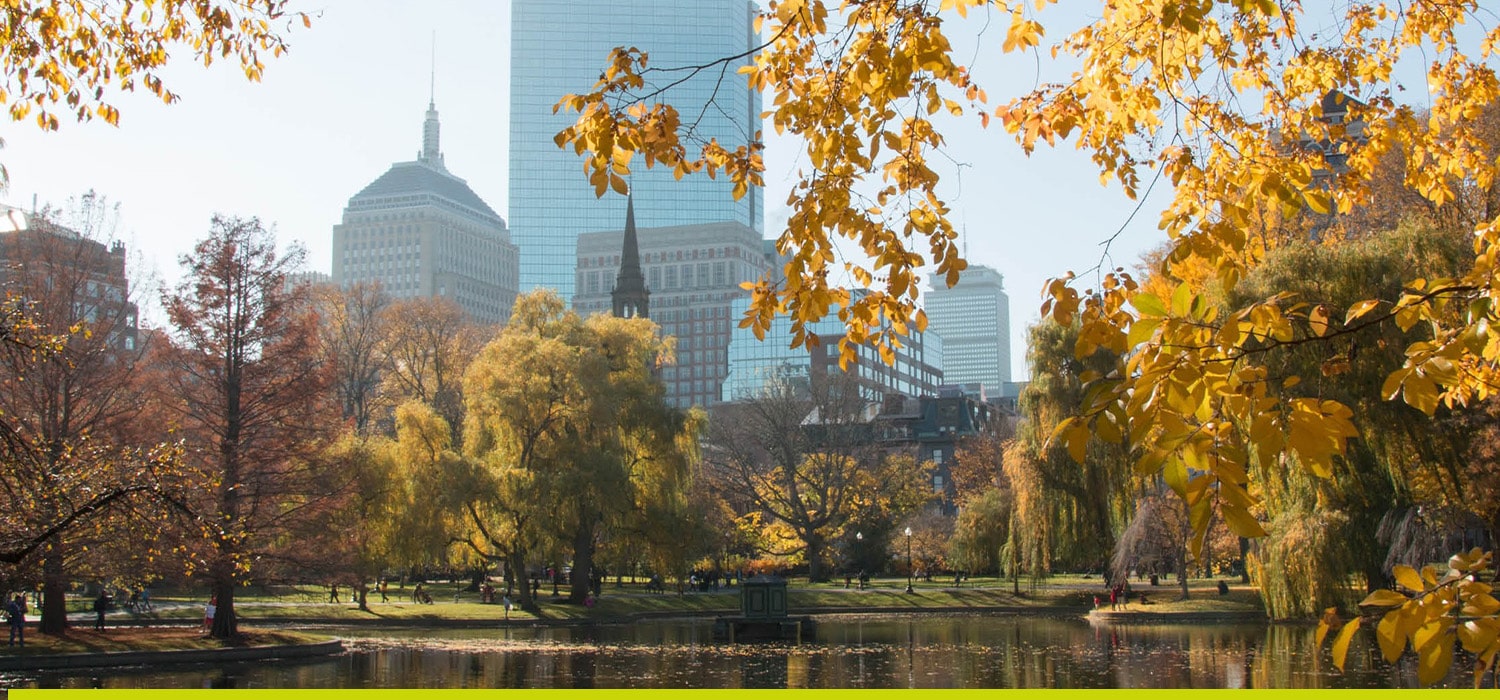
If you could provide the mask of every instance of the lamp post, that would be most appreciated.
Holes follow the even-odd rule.
[[[912,557],[911,552],[911,542],[912,530],[909,526],[903,531],[906,537],[907,551],[908,584],[905,592],[909,594],[914,593],[913,584]]]
[[[863,536],[862,532],[856,532],[856,544],[854,557],[857,563],[862,563],[862,544]],[[864,590],[866,577],[864,568],[861,566],[859,573],[858,590]]]

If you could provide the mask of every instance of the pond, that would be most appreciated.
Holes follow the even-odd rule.
[[[710,620],[653,621],[627,625],[510,629],[431,630],[351,628],[329,630],[346,640],[346,654],[318,659],[209,666],[119,669],[80,673],[35,673],[0,676],[0,687],[80,688],[234,687],[245,688],[1055,688],[1374,688],[1415,687],[1415,664],[1409,660],[1387,665],[1365,634],[1351,646],[1348,668],[1342,674],[1333,668],[1326,650],[1314,650],[1311,626],[1203,624],[1187,625],[1096,625],[1077,618],[1006,615],[961,616],[845,616],[820,618],[816,643],[737,645],[713,642]],[[1471,681],[1456,669],[1446,685],[1466,688]]]

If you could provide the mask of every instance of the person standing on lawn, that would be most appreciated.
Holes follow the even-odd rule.
[[[4,608],[10,631],[8,646],[24,646],[24,634],[25,616],[28,610],[23,594],[17,594]]]

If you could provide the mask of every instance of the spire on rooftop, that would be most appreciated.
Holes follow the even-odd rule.
[[[446,171],[440,146],[440,128],[438,112],[435,107],[435,31],[433,37],[433,56],[431,65],[429,105],[427,110],[423,128],[423,146],[418,158],[421,162],[441,170]]]
[[[614,316],[626,318],[637,317],[649,318],[649,291],[646,286],[640,263],[638,239],[633,210],[633,193],[627,196],[627,208],[620,267],[614,289],[611,294]]]

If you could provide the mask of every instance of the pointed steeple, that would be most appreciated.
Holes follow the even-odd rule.
[[[616,317],[629,318],[636,317],[649,318],[649,291],[646,286],[640,263],[638,240],[633,209],[633,193],[627,196],[627,208],[620,267],[612,294],[613,313]]]
[[[423,128],[423,148],[418,157],[419,161],[441,170],[446,170],[440,148],[440,128],[438,112],[435,107],[435,31],[434,33],[433,60],[430,76],[430,88],[429,103]]]

